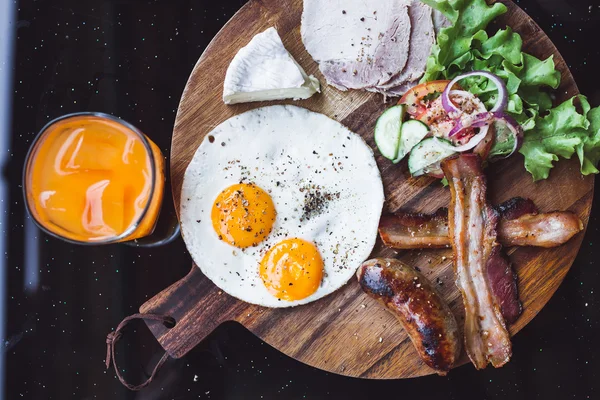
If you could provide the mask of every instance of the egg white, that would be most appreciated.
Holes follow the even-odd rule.
[[[378,224],[384,200],[383,185],[371,148],[357,135],[339,123],[325,116],[299,107],[275,105],[251,110],[226,120],[209,133],[197,150],[185,173],[181,196],[180,218],[183,238],[192,257],[203,273],[221,289],[229,294],[246,302],[271,307],[286,307],[308,303],[323,297],[344,285],[353,275],[357,268],[369,255],[375,243]],[[277,213],[276,221],[269,236],[255,247],[240,249],[219,240],[211,221],[211,209],[218,194],[226,188],[241,181],[258,185],[272,197]],[[318,290],[306,298],[295,301],[280,300],[268,292],[259,275],[259,264],[263,256],[272,245],[290,237],[298,237],[316,244],[324,262],[324,277]],[[303,219],[306,190],[300,191],[310,185],[317,185],[321,193],[331,194],[333,198],[318,212],[311,213],[310,219]]]

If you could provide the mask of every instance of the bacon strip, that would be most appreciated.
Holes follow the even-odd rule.
[[[448,225],[447,216],[448,212],[446,208],[440,208],[433,214],[426,214],[408,213],[400,212],[395,214],[383,215],[380,220],[378,229],[381,238],[386,246],[399,249],[443,248],[450,246],[450,241],[448,237]]]
[[[499,240],[505,246],[533,246],[549,248],[558,246],[566,242],[576,234],[582,231],[584,227],[582,222],[575,213],[567,212],[553,212],[544,214],[526,214],[516,219],[512,220],[503,219],[499,223]]]
[[[496,240],[496,228],[499,218],[498,213],[486,203],[486,180],[482,169],[480,157],[474,154],[465,154],[446,160],[442,164],[442,169],[449,183],[451,194],[451,206],[449,210],[449,235],[455,256],[454,266],[457,286],[461,292],[465,309],[465,346],[469,357],[477,369],[485,368],[490,361],[494,367],[500,367],[510,360],[512,353],[510,336],[506,328],[506,324],[501,312],[501,306],[493,294],[487,273],[489,263],[493,263],[496,253],[500,251],[500,246]]]
[[[537,210],[530,199],[514,198],[493,208],[502,215],[498,228],[498,241],[504,246],[532,246],[549,248],[558,246],[568,241],[576,234],[583,230],[583,224],[577,215],[569,211],[544,213],[537,214]],[[400,212],[382,216],[379,226],[379,234],[386,246],[398,249],[442,248],[451,246],[448,233],[447,208],[441,208],[433,214],[423,214]]]
[[[497,245],[493,249],[487,264],[486,273],[487,281],[490,286],[495,303],[500,305],[501,312],[507,324],[515,322],[522,313],[522,305],[518,297],[517,278],[507,257],[503,254],[501,246]]]
[[[494,209],[500,214],[503,219],[513,220],[527,214],[538,214],[539,211],[531,199],[527,199],[520,197],[515,197],[506,201],[495,206]]]

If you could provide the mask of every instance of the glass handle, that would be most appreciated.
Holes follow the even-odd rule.
[[[162,246],[170,243],[177,239],[180,235],[180,224],[174,211],[166,214],[166,210],[162,210],[157,222],[154,232],[148,236],[141,238],[132,240],[124,243],[130,246],[137,247],[143,247],[148,248]]]
[[[150,235],[122,243],[135,247],[140,247],[149,248],[161,246],[168,244],[180,237],[180,224],[173,204],[170,175],[167,167],[165,173],[167,177],[165,184],[161,209],[154,231]]]

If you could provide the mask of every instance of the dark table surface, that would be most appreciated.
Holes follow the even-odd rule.
[[[0,93],[13,102],[9,130],[3,132],[1,202],[4,209],[0,216],[3,255],[1,268],[5,342],[0,371],[4,371],[1,395],[7,399],[171,399],[208,398],[217,399],[362,398],[392,393],[395,398],[502,399],[600,399],[600,326],[598,224],[600,207],[595,206],[580,253],[561,287],[540,314],[514,338],[514,357],[506,367],[476,372],[472,366],[461,367],[443,378],[434,376],[409,380],[371,381],[348,378],[310,368],[279,353],[236,324],[223,325],[183,359],[168,361],[154,383],[137,394],[122,387],[112,370],[104,370],[105,336],[124,317],[137,311],[139,305],[186,274],[192,262],[181,239],[160,248],[143,249],[122,245],[83,247],[67,244],[41,233],[26,215],[21,192],[22,165],[27,149],[38,130],[49,120],[66,113],[88,110],[102,111],[121,117],[142,129],[168,157],[171,134],[179,99],[189,74],[208,42],[245,1],[171,0],[0,0],[1,12],[14,7],[16,26],[13,57],[1,53],[0,68],[12,62],[12,83],[2,83]],[[538,22],[563,54],[582,92],[589,96],[593,105],[600,105],[599,44],[600,7],[597,0],[522,0],[517,2]],[[118,359],[129,380],[138,381],[146,377],[162,351],[143,323],[138,321],[118,346]]]

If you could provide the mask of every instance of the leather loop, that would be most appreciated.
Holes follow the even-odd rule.
[[[125,380],[117,366],[115,356],[115,345],[122,336],[121,332],[130,321],[137,319],[159,321],[170,326],[174,326],[175,320],[169,316],[153,314],[145,314],[137,313],[125,318],[117,327],[115,331],[109,333],[106,338],[107,350],[105,362],[107,369],[110,368],[111,360],[117,377],[124,386],[133,391],[138,391],[150,384],[159,370],[169,357],[167,353],[164,354],[154,368],[149,378],[139,385],[134,385],[130,384]]]

